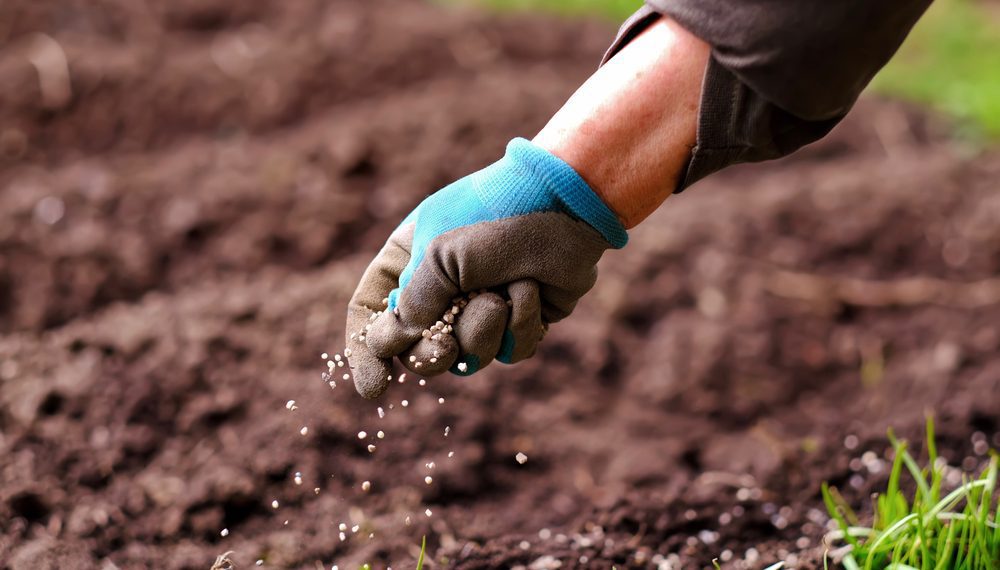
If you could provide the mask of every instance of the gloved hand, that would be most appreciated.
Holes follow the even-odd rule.
[[[349,361],[357,390],[367,398],[379,397],[391,380],[391,358],[398,357],[409,370],[428,377],[450,370],[466,376],[486,366],[493,358],[509,364],[532,356],[548,325],[566,317],[596,280],[596,263],[607,248],[622,248],[627,242],[626,232],[614,214],[567,163],[523,138],[512,140],[503,159],[448,186],[427,198],[399,225],[364,274],[349,304],[346,331]]]

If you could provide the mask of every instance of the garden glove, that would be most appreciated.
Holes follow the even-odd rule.
[[[346,330],[348,355],[357,391],[367,398],[379,397],[391,380],[391,358],[398,357],[409,370],[427,377],[449,370],[460,375],[473,374],[494,359],[510,364],[532,356],[548,325],[565,318],[596,281],[596,264],[606,249],[624,247],[628,236],[616,216],[567,163],[529,141],[518,138],[509,143],[503,159],[440,190],[423,201],[394,232],[364,274],[349,304]]]

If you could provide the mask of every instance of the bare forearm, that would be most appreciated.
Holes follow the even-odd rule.
[[[671,20],[664,18],[651,26],[588,79],[535,137],[534,142],[570,164],[618,216],[626,228],[635,227],[669,197],[684,169],[695,141],[701,84],[710,48]]]

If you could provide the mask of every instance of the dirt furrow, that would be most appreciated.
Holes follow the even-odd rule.
[[[264,136],[218,140],[201,138],[165,152],[129,153],[76,161],[53,170],[24,165],[6,171],[0,201],[0,330],[38,330],[60,324],[117,300],[133,300],[149,290],[170,290],[221,275],[250,274],[272,264],[292,269],[313,267],[360,249],[373,249],[385,239],[391,225],[427,194],[500,155],[508,137],[533,134],[570,91],[569,80],[553,81],[546,70],[527,70],[507,66],[482,79],[445,79],[428,82],[426,88],[386,95],[330,111],[296,127]],[[500,84],[523,80],[521,89],[497,89]],[[569,75],[585,73],[579,66],[563,72]]]
[[[27,161],[45,163],[110,152],[132,152],[179,144],[192,135],[223,139],[261,133],[310,120],[331,106],[399,92],[441,77],[474,78],[510,61],[543,61],[550,66],[595,66],[605,42],[592,26],[525,18],[497,21],[472,12],[443,12],[413,1],[267,2],[238,7],[227,3],[106,2],[65,6],[51,2],[35,7],[19,4],[6,8],[0,19],[9,23],[8,40],[0,53],[0,165]],[[513,39],[521,36],[543,38],[526,45]]]
[[[425,194],[497,158],[509,137],[532,134],[592,68],[612,31],[608,26],[540,18],[457,13],[415,1],[303,2],[10,0],[0,9],[0,337],[0,569],[143,567],[204,570],[226,550],[241,567],[411,566],[424,534],[432,568],[647,568],[667,562],[703,568],[719,555],[731,570],[798,558],[804,568],[817,567],[825,520],[817,496],[821,481],[831,481],[859,506],[887,474],[855,465],[865,450],[883,451],[885,428],[919,436],[926,409],[937,413],[940,448],[951,464],[970,468],[980,461],[969,434],[1000,446],[1000,309],[993,289],[1000,266],[1000,156],[952,142],[936,120],[897,104],[867,100],[826,140],[780,163],[731,169],[672,199],[601,264],[598,284],[566,322],[554,325],[536,357],[516,367],[494,365],[475,377],[397,381],[379,403],[361,400],[335,367],[335,390],[321,380],[321,353],[339,350],[346,302],[362,269],[397,223]],[[19,51],[28,32],[45,32],[68,57],[72,98],[47,109],[37,71]],[[33,47],[59,63],[45,39]]]

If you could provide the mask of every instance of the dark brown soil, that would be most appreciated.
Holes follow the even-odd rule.
[[[510,136],[533,134],[594,66],[614,30],[607,25],[449,11],[409,1],[10,1],[0,10],[0,568],[207,568],[226,550],[239,567],[298,568],[412,567],[424,534],[432,568],[592,568],[703,567],[721,555],[729,568],[759,568],[782,558],[815,568],[824,524],[817,488],[829,479],[860,505],[885,474],[853,471],[850,461],[867,449],[883,452],[885,428],[918,437],[926,410],[937,414],[943,452],[954,464],[975,464],[970,438],[978,431],[1000,446],[1000,156],[951,143],[934,121],[896,104],[867,100],[829,139],[785,161],[730,170],[673,199],[602,264],[599,284],[567,322],[554,327],[537,359],[514,367],[495,366],[471,379],[411,380],[388,391],[384,420],[344,382],[333,391],[320,381],[321,353],[339,351],[345,305],[361,270],[399,219],[428,192],[497,158]],[[53,40],[69,61],[71,99],[47,97],[27,56]],[[356,432],[386,432],[373,455]],[[361,527],[341,542],[338,524]]]

